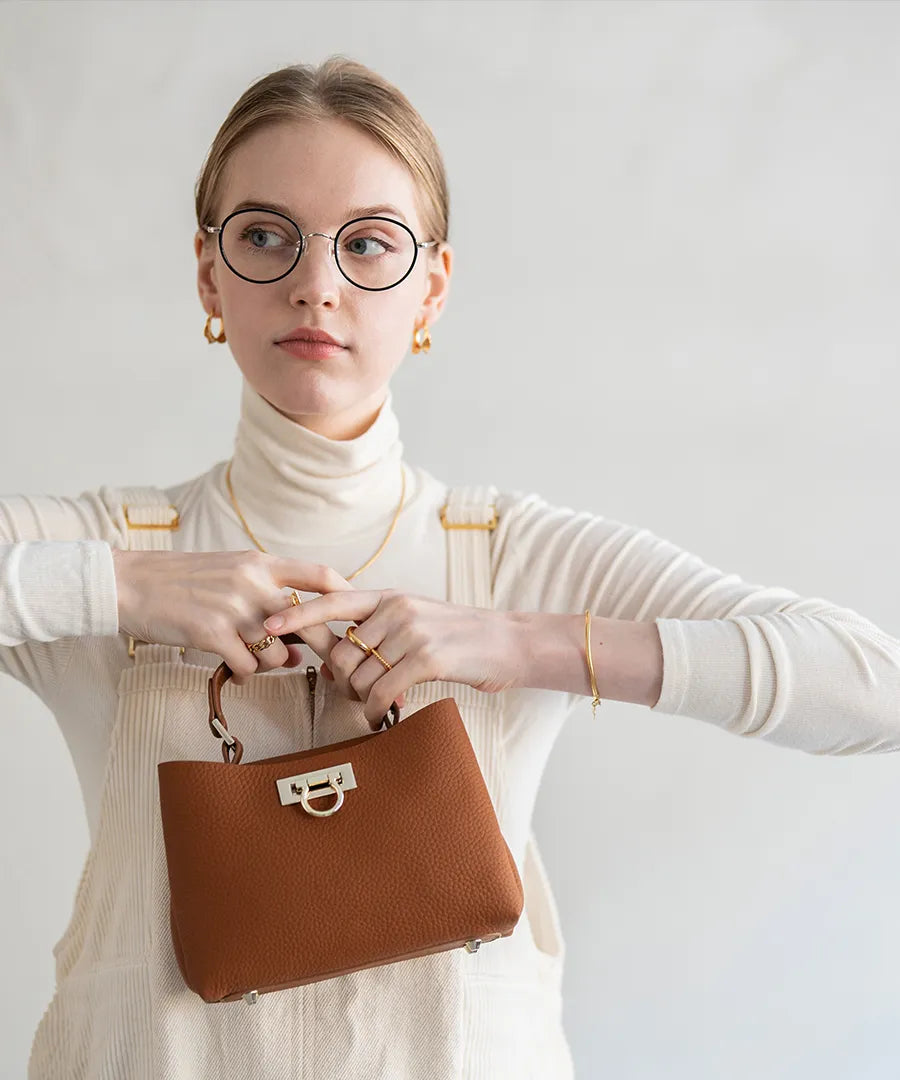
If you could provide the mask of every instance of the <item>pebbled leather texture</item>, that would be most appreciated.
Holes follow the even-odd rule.
[[[373,734],[299,752],[247,762],[240,753],[231,761],[159,761],[159,796],[170,890],[170,922],[174,949],[185,984],[207,1002],[236,1001],[247,991],[271,992],[463,945],[474,937],[484,940],[512,934],[524,908],[524,891],[517,867],[500,828],[483,775],[455,700],[448,696]],[[301,803],[281,805],[276,785],[279,778],[350,761],[358,786],[346,790],[342,807],[330,817],[308,815]],[[332,793],[312,801],[317,810],[332,806],[337,798]],[[220,706],[221,670],[209,701]]]

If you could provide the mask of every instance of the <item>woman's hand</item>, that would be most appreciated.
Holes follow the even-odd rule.
[[[296,632],[302,634],[331,620],[355,622],[354,634],[367,645],[375,648],[392,667],[388,671],[375,655],[368,655],[347,637],[335,637],[324,652],[309,642],[325,663],[340,692],[349,698],[365,702],[365,716],[376,731],[392,702],[417,683],[434,680],[447,680],[465,683],[481,691],[496,692],[514,685],[521,660],[516,643],[516,613],[455,604],[393,590],[368,591],[353,589],[331,592],[282,609],[263,625],[274,633]]]
[[[302,560],[276,556],[253,550],[202,552],[138,551],[113,548],[120,630],[139,640],[194,648],[221,655],[233,673],[232,682],[241,686],[250,675],[280,667],[294,667],[302,661],[302,646],[278,641],[253,654],[244,642],[257,642],[269,634],[263,623],[271,613],[282,610],[289,601],[284,588],[325,594],[343,590],[355,591],[353,586],[331,567]],[[302,638],[320,655],[328,652],[340,639],[325,625],[316,626],[307,621]]]

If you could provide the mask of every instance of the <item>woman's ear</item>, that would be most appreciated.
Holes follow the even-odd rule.
[[[218,314],[222,314],[222,305],[218,293],[215,270],[215,246],[198,228],[194,238],[195,253],[198,260],[197,277],[198,293],[205,311]]]
[[[419,321],[425,321],[431,326],[437,321],[448,295],[453,263],[453,248],[448,244],[442,242],[434,252],[428,256],[429,261],[426,279],[426,292],[419,314]]]

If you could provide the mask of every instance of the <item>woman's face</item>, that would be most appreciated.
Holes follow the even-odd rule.
[[[221,314],[231,352],[250,385],[285,416],[325,436],[340,439],[353,438],[369,426],[383,402],[389,380],[411,346],[414,327],[436,322],[447,295],[453,250],[446,244],[420,249],[413,271],[396,287],[382,291],[362,290],[343,277],[332,255],[333,242],[318,236],[309,238],[299,262],[287,276],[264,285],[239,278],[223,262],[216,235],[198,232],[194,241],[198,262],[198,291],[206,311]],[[333,237],[355,208],[391,204],[399,210],[419,241],[436,239],[425,235],[417,210],[414,183],[406,168],[368,134],[342,120],[283,123],[255,133],[233,153],[224,176],[217,221],[204,223],[217,225],[240,203],[251,199],[254,205],[283,204],[303,232],[323,232]],[[275,344],[300,325],[325,330],[347,347],[325,359],[297,358]]]

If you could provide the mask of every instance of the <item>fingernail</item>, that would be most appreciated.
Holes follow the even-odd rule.
[[[273,616],[265,621],[264,626],[270,630],[277,630],[284,625],[284,618],[280,616]]]

